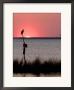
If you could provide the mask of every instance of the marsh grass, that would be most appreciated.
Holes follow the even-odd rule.
[[[58,60],[49,59],[48,61],[44,61],[42,64],[41,59],[37,58],[32,62],[27,62],[27,61],[26,59],[24,64],[21,59],[20,63],[19,61],[18,63],[19,60],[17,59],[13,61],[13,73],[16,74],[20,73],[21,74],[25,73],[26,74],[30,73],[31,74],[35,75],[40,76],[40,74],[44,74],[45,75],[54,73],[52,74],[55,74],[60,73],[61,75],[61,60],[56,61]]]

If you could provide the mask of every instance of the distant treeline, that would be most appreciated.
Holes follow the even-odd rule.
[[[22,59],[19,63],[17,59],[13,61],[13,73],[18,74],[19,73],[23,74],[23,73],[27,74],[28,73],[34,74],[38,76],[39,75],[42,73],[43,74],[48,74],[55,73],[53,74],[60,73],[61,75],[61,60],[57,61],[58,60],[53,60],[49,59],[48,61],[44,61],[43,63],[39,62],[42,61],[38,58],[35,58],[37,59],[32,62],[26,62],[26,59],[24,64],[22,61]]]

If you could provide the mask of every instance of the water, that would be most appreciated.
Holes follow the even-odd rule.
[[[31,61],[35,60],[37,57],[41,58],[42,61],[47,60],[50,58],[55,58],[53,59],[60,60],[61,58],[61,39],[31,39],[27,38],[29,39],[25,39],[26,44],[27,42],[28,47],[26,49],[26,60]],[[23,50],[23,46],[22,43],[23,45],[23,40],[21,39],[13,39],[13,59],[16,59],[21,60],[23,56],[22,54]]]

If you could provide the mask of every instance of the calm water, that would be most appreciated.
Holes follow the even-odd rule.
[[[25,41],[28,45],[28,47],[26,49],[26,60],[31,61],[35,60],[37,57],[41,58],[41,60],[44,60],[42,61],[47,60],[50,58],[53,58],[59,60],[61,59],[61,39],[25,39]],[[23,42],[23,40],[21,39],[13,39],[13,58],[16,59],[21,60],[23,57],[22,53],[23,51],[23,46],[22,48],[23,44],[22,46]]]

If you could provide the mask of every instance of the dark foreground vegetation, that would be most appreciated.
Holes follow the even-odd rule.
[[[38,57],[35,61],[31,62],[27,62],[23,63],[22,61],[20,62],[19,63],[17,59],[13,61],[13,73],[16,74],[20,73],[21,74],[25,73],[25,74],[29,73],[39,76],[41,73],[45,75],[48,74],[55,73],[53,74],[60,73],[61,75],[61,60],[57,61],[58,60],[51,60],[45,61],[42,63],[41,63],[39,58]]]

